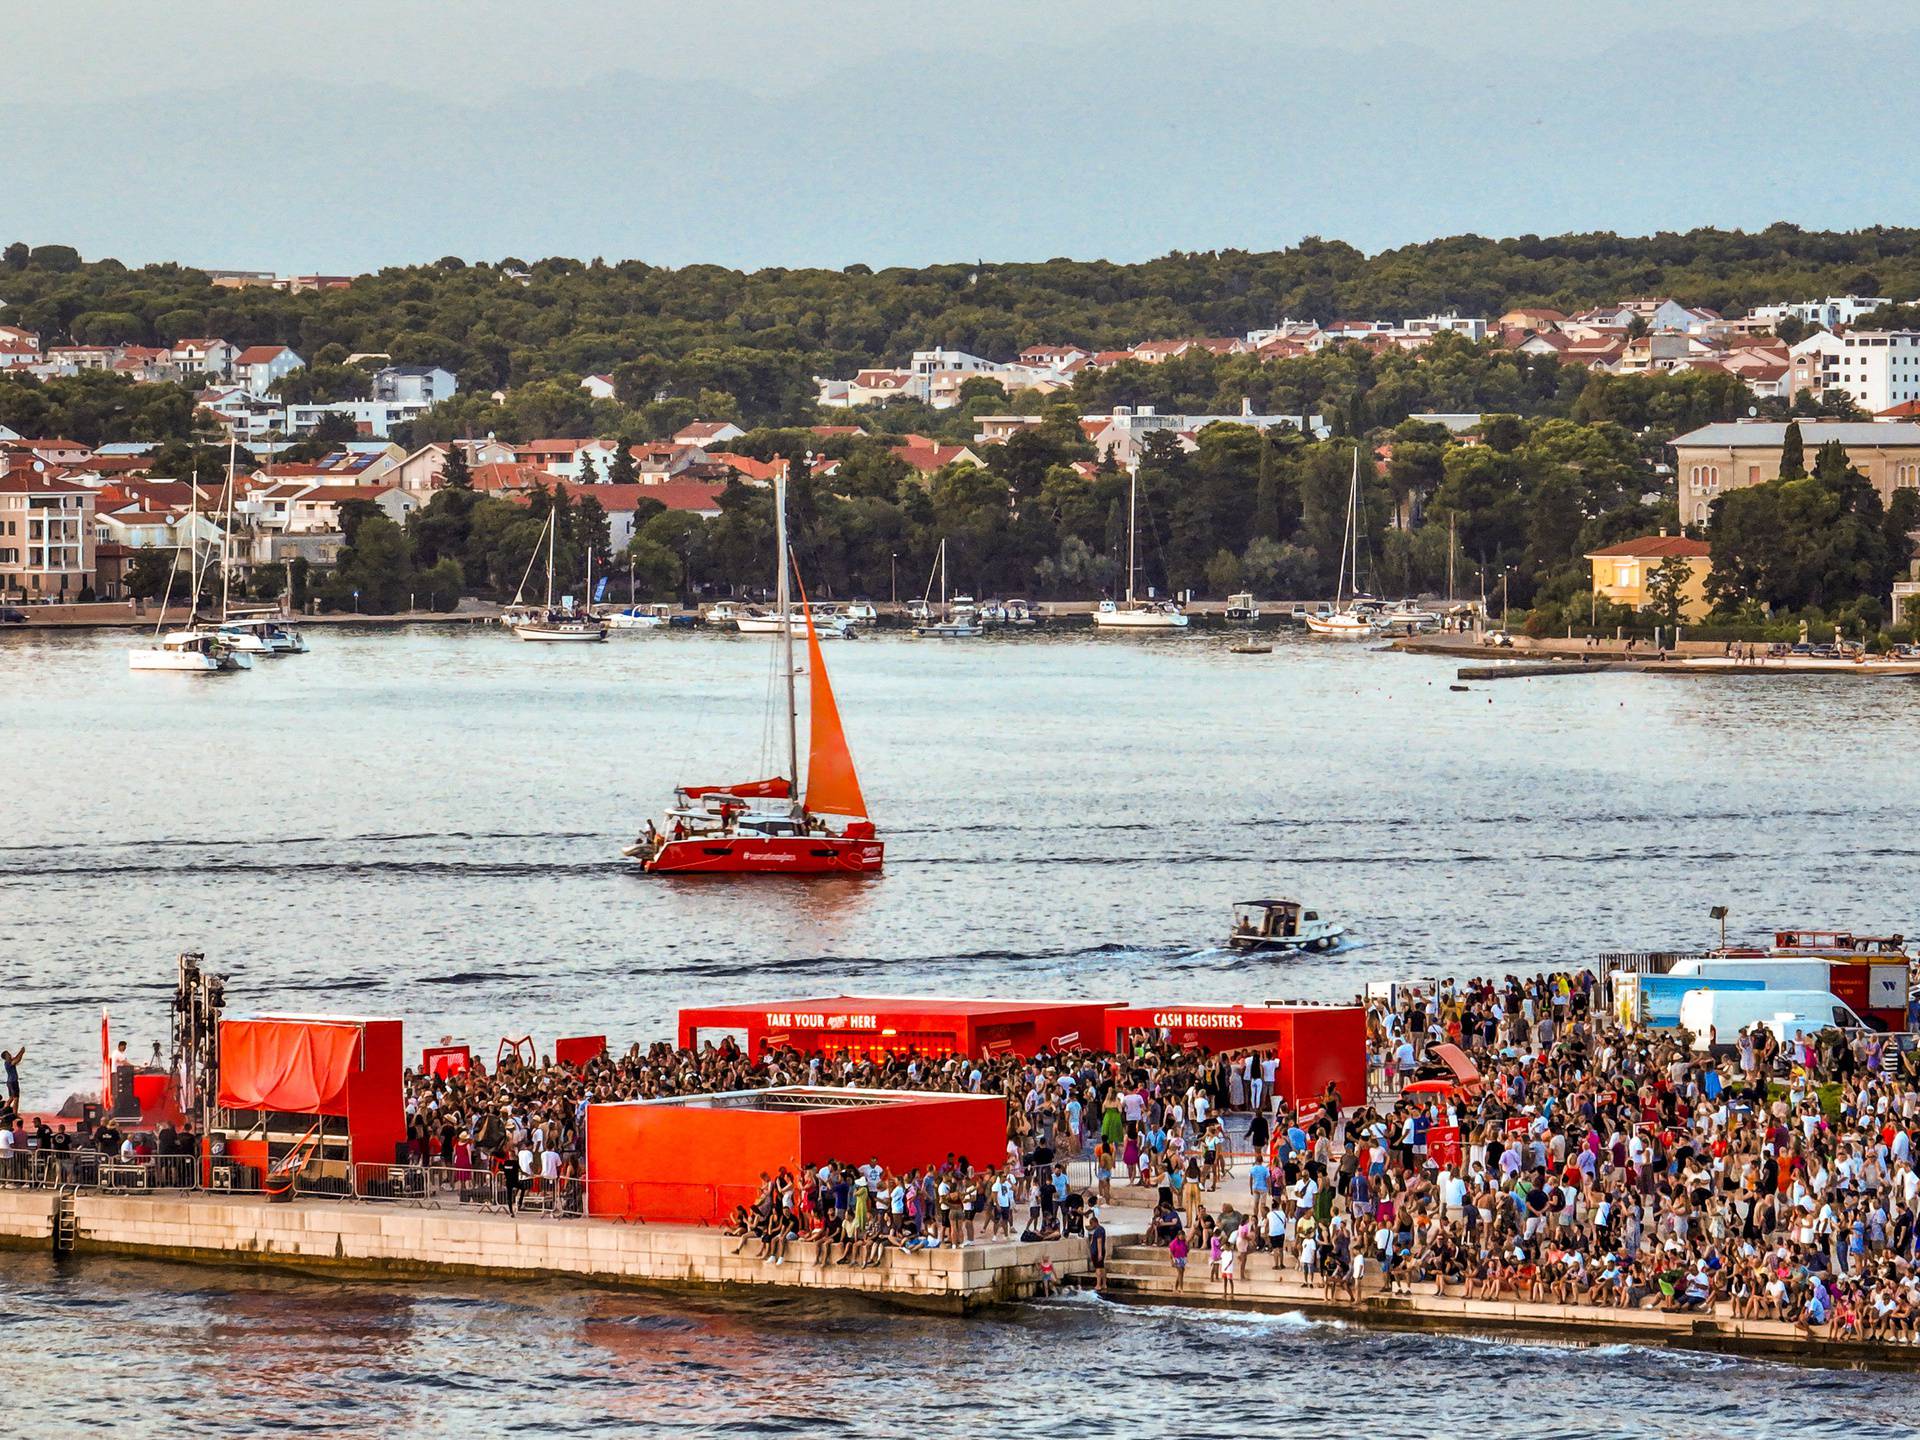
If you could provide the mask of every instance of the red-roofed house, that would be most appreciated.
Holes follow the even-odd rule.
[[[239,351],[233,362],[232,374],[235,381],[255,396],[266,396],[277,381],[293,371],[303,367],[305,362],[295,351],[284,345],[254,345]]]
[[[0,445],[0,474],[9,469],[32,469],[36,463],[42,466],[41,474],[55,466],[71,466],[85,463],[93,455],[91,448],[79,442],[64,438],[41,439],[24,438]]]
[[[41,363],[43,359],[39,337],[36,333],[16,326],[0,325],[0,370],[20,368]]]
[[[672,436],[672,441],[677,445],[705,448],[730,442],[744,436],[745,430],[731,422],[714,422],[698,421],[686,425]]]
[[[916,471],[928,476],[950,464],[962,462],[976,466],[983,465],[981,458],[968,446],[935,443],[920,436],[908,436],[904,444],[895,447],[894,453]]]
[[[654,514],[653,504],[664,506],[667,510],[695,514],[707,519],[719,516],[718,498],[726,486],[682,481],[620,484],[577,484],[561,481],[555,485],[575,503],[590,497],[599,503],[608,516],[610,545],[614,550],[624,550],[634,536],[640,513]],[[505,497],[516,503],[530,503],[531,496],[516,493]]]
[[[1692,571],[1681,590],[1680,620],[1688,623],[1706,612],[1705,583],[1711,570],[1709,542],[1661,532],[1658,536],[1642,537],[1591,552],[1586,556],[1592,564],[1592,589],[1595,596],[1638,610],[1655,603],[1649,584],[1656,572],[1668,562],[1683,563]]]
[[[78,482],[53,480],[28,470],[16,470],[0,476],[0,598],[45,599],[77,599],[81,591],[93,585],[95,537],[93,523],[95,497],[92,488]]]
[[[636,464],[638,478],[645,483],[662,483],[676,478],[694,466],[711,458],[705,450],[696,445],[678,442],[629,445],[629,453]]]
[[[224,378],[231,376],[237,348],[223,339],[207,337],[203,338],[181,338],[171,346],[168,357],[182,375],[209,374]]]
[[[585,462],[591,459],[594,477],[601,479],[606,477],[618,453],[618,443],[610,440],[555,438],[530,441],[514,446],[514,457],[517,463],[535,465],[554,476],[570,480],[584,479]]]
[[[501,494],[532,489],[536,485],[550,486],[557,478],[539,466],[517,462],[490,462],[472,466],[470,472],[473,488],[483,493]]]
[[[783,458],[764,461],[732,452],[710,452],[708,459],[723,464],[744,480],[763,485],[770,485],[776,476],[785,473],[786,463]]]

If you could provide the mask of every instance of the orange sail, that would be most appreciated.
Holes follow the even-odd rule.
[[[810,692],[810,739],[804,803],[807,812],[865,819],[868,815],[807,601],[806,594],[795,564],[794,572],[802,609],[806,617]]]

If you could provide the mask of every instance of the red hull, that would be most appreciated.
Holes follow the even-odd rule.
[[[884,845],[879,840],[824,836],[775,837],[706,835],[667,841],[645,867],[649,872],[676,874],[712,873],[821,875],[876,873],[882,868]]]

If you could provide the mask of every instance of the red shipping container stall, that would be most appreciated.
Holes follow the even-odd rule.
[[[333,1166],[391,1164],[406,1139],[403,1087],[402,1021],[337,1017],[269,1016],[221,1021],[218,1105],[234,1113],[228,1127],[234,1140],[265,1139],[276,1161],[318,1124],[318,1158]],[[344,1179],[349,1172],[342,1168],[331,1172]]]
[[[1276,1055],[1276,1089],[1291,1105],[1316,1100],[1330,1081],[1336,1085],[1344,1106],[1363,1104],[1367,1096],[1366,1022],[1364,1009],[1358,1006],[1272,1005],[1158,1006],[1113,1008],[1107,1014],[1109,1048],[1124,1053],[1130,1046],[1129,1036],[1142,1033],[1172,1045],[1210,1053],[1252,1050]]]
[[[782,1166],[794,1173],[829,1160],[855,1164],[875,1160],[891,1171],[942,1163],[950,1156],[963,1157],[977,1168],[1004,1159],[1007,1134],[1006,1102],[1003,1097],[814,1087],[793,1087],[589,1105],[586,1141],[589,1214],[637,1220],[700,1224],[723,1224],[735,1205],[752,1205],[763,1174],[776,1175]]]
[[[557,1063],[580,1069],[606,1052],[607,1046],[606,1037],[602,1035],[567,1037],[555,1040],[554,1058]]]
[[[471,1047],[464,1045],[427,1047],[423,1052],[421,1069],[423,1074],[442,1077],[448,1077],[464,1073],[471,1067]]]
[[[687,1008],[679,1011],[678,1042],[689,1049],[731,1038],[753,1060],[769,1049],[793,1048],[807,1054],[867,1056],[913,1052],[932,1057],[955,1055],[977,1057],[1007,1053],[1029,1058],[1043,1050],[1096,1049],[1105,1044],[1105,1002],[1026,1002],[986,999],[839,996],[823,999]]]

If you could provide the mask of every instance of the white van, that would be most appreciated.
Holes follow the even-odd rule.
[[[1713,1036],[1713,1048],[1723,1052],[1734,1048],[1740,1030],[1762,1023],[1784,1044],[1834,1026],[1847,1031],[1866,1028],[1862,1019],[1828,990],[1705,990],[1684,993],[1679,1003],[1679,1026],[1693,1035],[1692,1049],[1706,1051]]]
[[[1774,957],[1695,957],[1677,961],[1667,973],[1674,976],[1693,976],[1760,980],[1767,989],[1824,990],[1830,986],[1833,964],[1830,960]]]

